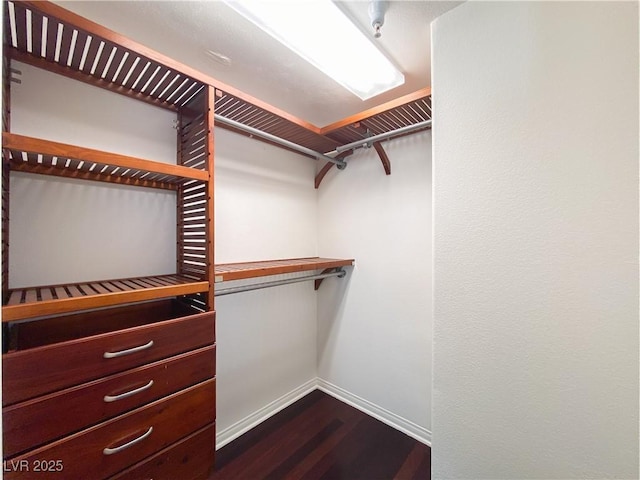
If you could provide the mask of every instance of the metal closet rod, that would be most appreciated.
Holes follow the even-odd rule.
[[[344,161],[330,157],[326,155],[308,148],[289,141],[268,133],[216,114],[214,114],[214,121],[233,127],[248,133],[254,135],[305,154],[310,155],[318,160],[322,159],[334,163],[342,168],[346,167],[346,163]]]
[[[313,280],[317,280],[335,276],[341,278],[346,275],[346,271],[341,269],[337,271],[308,276],[267,282],[257,284],[234,287],[230,287],[223,289],[215,290],[215,297],[220,296],[267,288],[289,284]]]
[[[407,133],[427,127],[431,126],[433,120],[429,119],[416,124],[410,125],[391,131],[358,140],[342,146],[337,147],[334,151],[327,153],[338,153],[338,154],[351,149],[357,148],[366,144],[384,140],[395,136]]]

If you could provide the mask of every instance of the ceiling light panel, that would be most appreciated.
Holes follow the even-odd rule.
[[[363,100],[368,99],[403,84],[404,77],[363,32],[359,30],[331,0],[285,1],[228,0],[225,3],[320,70]]]

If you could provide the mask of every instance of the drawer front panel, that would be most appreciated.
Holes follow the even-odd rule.
[[[215,423],[206,427],[144,461],[111,478],[111,480],[207,480],[214,463],[215,453]]]
[[[215,419],[215,380],[212,379],[141,408],[18,457],[5,461],[4,479],[24,479],[24,472],[19,471],[19,465],[33,466],[43,459],[57,461],[63,471],[40,471],[34,478],[42,479],[69,480],[104,479],[138,462],[208,424],[213,423]]]
[[[7,407],[3,408],[3,445],[5,457],[11,457],[19,453],[88,427],[215,376],[215,345],[204,348],[121,373],[99,380]]]
[[[44,394],[119,372],[165,358],[213,343],[215,339],[215,312],[207,312],[186,317],[119,331],[6,354],[3,357],[3,404],[8,405]]]

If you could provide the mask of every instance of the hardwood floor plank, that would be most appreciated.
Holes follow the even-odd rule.
[[[420,466],[427,455],[430,455],[430,451],[427,446],[420,444],[415,444],[409,455],[407,457],[401,467],[395,475],[393,480],[411,480],[419,471]]]
[[[311,455],[313,451],[344,424],[339,420],[335,419],[326,426],[319,432],[297,449],[283,462],[265,476],[264,480],[280,480],[284,478],[289,478],[289,474],[298,464],[302,462]]]
[[[312,392],[216,452],[216,468],[208,480],[400,480],[430,480],[431,455],[430,448],[354,408],[320,391]]]

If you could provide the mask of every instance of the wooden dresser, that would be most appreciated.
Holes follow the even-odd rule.
[[[213,124],[214,88],[183,71],[181,65],[96,24],[48,2],[13,2],[2,2],[7,26],[4,32],[2,211],[3,440],[4,450],[4,479],[150,479],[183,480],[207,478],[215,462],[216,368],[213,231]],[[98,182],[174,191],[176,200],[176,270],[158,276],[85,281],[78,283],[12,288],[9,267],[9,231],[13,222],[29,222],[29,218],[9,218],[11,195],[11,173],[15,171],[52,177],[68,177],[98,186]],[[11,84],[16,60],[170,110],[176,115],[177,142],[176,163],[171,164],[88,148],[81,144],[69,145],[11,132]]]
[[[3,355],[3,426],[5,465],[5,478],[56,478],[60,479],[115,478],[205,478],[214,458],[215,432],[215,312],[198,313],[176,300],[161,300],[150,303],[57,317],[14,326],[19,349]]]

